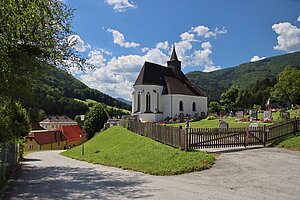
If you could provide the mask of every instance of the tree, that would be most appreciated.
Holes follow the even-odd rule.
[[[217,112],[218,116],[220,113],[221,110],[222,112],[222,106],[217,102],[210,102],[209,105],[209,111],[212,112]]]
[[[61,1],[57,0],[0,0],[0,42],[1,46],[0,51],[0,93],[7,96],[14,97],[24,92],[24,88],[31,82],[29,81],[43,70],[43,63],[65,66],[66,69],[71,65],[75,65],[79,67],[83,67],[84,59],[79,58],[76,51],[72,48],[74,41],[70,44],[69,36],[74,33],[70,29],[73,16],[73,10],[67,6]]]
[[[279,102],[281,102],[285,104],[300,104],[300,69],[295,67],[287,66],[284,71],[283,71],[278,75],[277,82],[271,92],[272,98]]]
[[[81,116],[80,115],[76,115],[74,120],[77,122],[80,127],[82,127],[84,122],[85,121],[81,120]]]
[[[105,108],[105,107],[100,104],[96,104],[96,105],[92,107],[88,113],[86,114],[84,124],[84,129],[87,135],[87,138],[90,139],[94,136],[95,133],[100,131],[101,130],[108,119],[108,114]]]
[[[237,100],[239,92],[238,88],[234,87],[230,87],[232,88],[229,88],[226,92],[221,94],[221,103],[223,103],[225,107],[225,109],[229,111],[233,111],[236,107],[237,103]]]
[[[29,133],[31,127],[30,126],[29,118],[27,115],[26,111],[19,102],[15,102],[10,99],[11,100],[8,100],[0,101],[0,141],[3,142],[14,142],[19,139],[20,139],[25,136]]]

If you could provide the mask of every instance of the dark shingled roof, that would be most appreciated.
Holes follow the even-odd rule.
[[[205,93],[203,92],[187,79],[185,75],[181,72],[181,78],[176,78],[171,68],[148,62],[145,62],[143,67],[140,72],[134,85],[157,85],[164,86],[163,94],[181,94],[185,95],[204,96],[206,97]]]

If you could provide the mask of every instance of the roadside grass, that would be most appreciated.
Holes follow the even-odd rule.
[[[300,137],[299,135],[297,136],[293,136],[286,139],[280,142],[275,146],[279,148],[284,148],[294,150],[300,151]]]
[[[27,155],[32,153],[44,151],[58,151],[56,150],[31,150],[29,151],[24,151],[23,154],[23,158]]]
[[[195,151],[185,152],[180,150],[160,143],[148,138],[129,131],[121,126],[115,126],[97,134],[90,140],[84,144],[84,156],[82,156],[82,147],[80,146],[71,149],[60,154],[76,159],[93,163],[117,167],[124,169],[132,170],[154,175],[174,175],[207,169],[211,167],[215,160],[213,154],[199,151]]]

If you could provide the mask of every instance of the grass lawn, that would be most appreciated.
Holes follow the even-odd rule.
[[[191,128],[219,128],[219,121],[220,119],[208,120],[204,119],[199,121],[189,123]],[[250,123],[251,122],[237,122],[233,121],[237,118],[234,117],[229,118],[221,119],[223,120],[229,123],[229,127],[231,128],[236,127],[236,128],[241,127],[249,127]],[[178,127],[180,126],[185,127],[185,123],[177,123],[173,124],[166,124],[169,126],[174,126]]]
[[[284,148],[300,151],[300,136],[294,136],[289,138],[288,138],[285,140],[279,143],[276,147],[283,148]]]
[[[199,121],[189,123],[191,128],[219,128],[219,120],[221,119],[208,120],[204,119]],[[225,118],[221,120],[228,122],[229,126],[229,128],[236,128],[249,127],[250,123],[251,122],[235,122],[236,117],[232,117],[228,118]],[[281,121],[279,118],[279,113],[281,112],[272,112],[273,121],[276,122]],[[300,112],[300,110],[289,110],[291,116],[289,117],[293,118],[300,115],[297,113]],[[165,125],[178,127],[180,126],[185,127],[185,123],[176,123],[172,124],[167,124]],[[259,126],[267,125],[271,125],[271,123],[258,123]],[[258,113],[258,118],[261,119],[263,118],[263,113]]]
[[[206,169],[211,167],[215,160],[213,155],[205,152],[197,151],[185,152],[175,148],[162,144],[151,139],[131,132],[124,128],[119,126],[115,126],[103,132],[97,134],[90,140],[84,144],[85,154],[83,157],[81,154],[81,146],[76,147],[61,153],[63,155],[76,159],[109,166],[120,167],[118,168],[133,170],[154,175],[173,175]]]

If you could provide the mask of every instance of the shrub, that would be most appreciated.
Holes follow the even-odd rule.
[[[205,119],[208,120],[213,120],[217,118],[216,116],[212,115],[210,116],[209,116]]]

